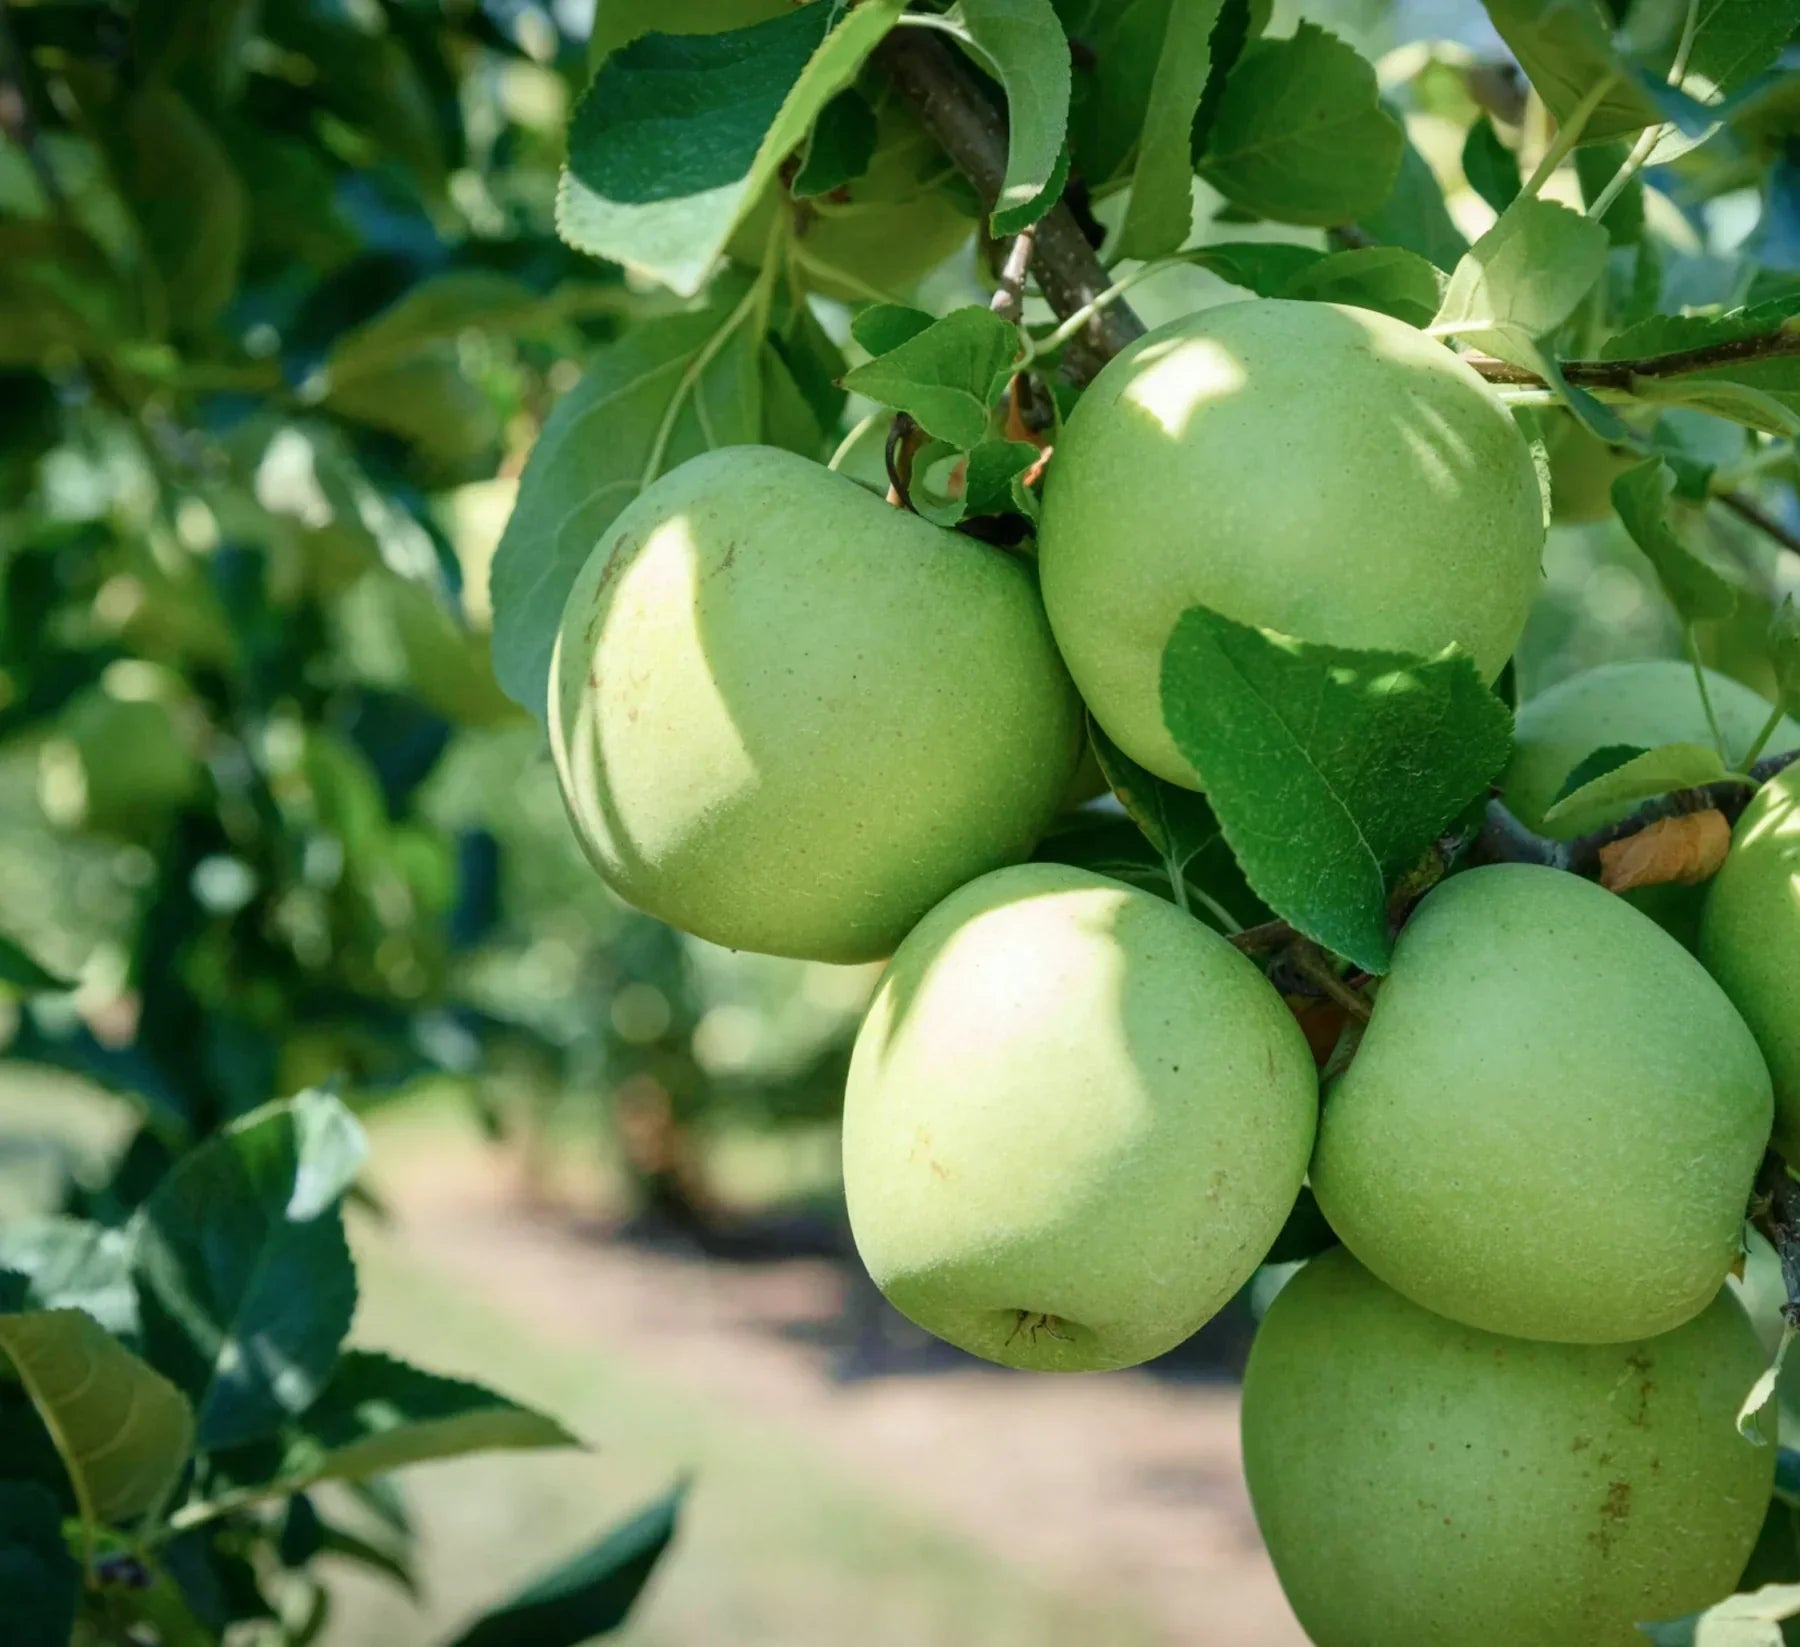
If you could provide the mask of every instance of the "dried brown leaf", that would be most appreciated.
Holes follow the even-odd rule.
[[[1600,849],[1601,885],[1616,893],[1656,884],[1695,884],[1709,879],[1722,865],[1731,844],[1731,827],[1721,811],[1711,809],[1657,821],[1641,831]]]

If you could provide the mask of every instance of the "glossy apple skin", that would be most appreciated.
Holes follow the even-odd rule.
[[[1181,613],[1199,603],[1236,620],[1317,642],[1434,655],[1457,642],[1492,679],[1510,656],[1538,589],[1544,504],[1529,447],[1512,416],[1479,377],[1447,348],[1404,323],[1360,309],[1320,303],[1260,300],[1221,306],[1180,318],[1137,341],[1103,368],[1066,422],[1047,472],[1039,543],[1045,602],[1063,654],[1096,719],[1127,754],[1166,780],[1197,788],[1197,776],[1164,727],[1159,699],[1163,651]]]
[[[571,591],[554,655],[549,719],[552,751],[566,806],[586,854],[621,898],[687,931],[729,947],[828,961],[864,961],[886,957],[918,918],[961,883],[1027,855],[1057,811],[1075,768],[1082,728],[1080,706],[1055,650],[1028,565],[1016,557],[929,524],[817,464],[775,448],[740,445],[693,458],[649,487],[609,525]]]
[[[846,1095],[843,1138],[845,1182],[852,1229],[867,1270],[890,1300],[919,1325],[978,1356],[1017,1367],[1075,1372],[1130,1366],[1170,1349],[1201,1327],[1249,1278],[1292,1208],[1305,1170],[1317,1113],[1316,1071],[1303,1034],[1261,971],[1210,929],[1156,896],[1067,865],[1032,864],[999,871],[957,891],[926,918],[895,954],[857,1039]]]
[[[1288,1599],[1316,1647],[1638,1647],[1638,1625],[1695,1612],[1730,1593],[1754,1545],[1771,1491],[1776,1450],[1741,1438],[1734,1418],[1766,1360],[1742,1307],[1727,1293],[1678,1330],[1643,1341],[1598,1346],[1525,1342],[1458,1325],[1406,1301],[1338,1248],[1312,1261],[1277,1294],[1256,1338],[1244,1382],[1242,1421],[1246,1476],[1258,1521]],[[1760,1417],[1766,1435],[1774,1428],[1772,1407]]]

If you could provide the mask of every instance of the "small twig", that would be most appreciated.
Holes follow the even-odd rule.
[[[895,415],[888,433],[884,452],[886,468],[890,483],[888,503],[916,513],[910,495],[912,460],[916,450],[917,424],[909,414],[903,411]]]
[[[1259,953],[1283,947],[1298,936],[1294,928],[1285,920],[1276,920],[1243,930],[1230,936],[1228,940],[1233,946],[1247,953]]]
[[[1004,119],[950,45],[929,30],[912,28],[891,31],[874,55],[878,65],[989,209],[998,197],[1007,165],[1007,139]],[[1039,289],[1056,315],[1066,318],[1087,305],[1113,282],[1068,205],[1060,202],[1036,223],[1031,267]],[[1116,302],[1090,316],[1081,334],[1083,357],[1069,363],[1075,376],[1087,376],[1146,330],[1128,307]]]
[[[1716,501],[1762,532],[1786,551],[1800,555],[1800,535],[1793,532],[1742,491],[1728,491],[1717,495]]]
[[[1637,834],[1662,820],[1715,809],[1733,823],[1748,805],[1757,788],[1800,758],[1800,749],[1762,758],[1749,769],[1748,783],[1739,778],[1675,791],[1644,803],[1622,819],[1590,833],[1565,842],[1545,837],[1528,828],[1497,799],[1489,802],[1484,826],[1472,852],[1473,863],[1516,862],[1540,864],[1592,878],[1601,870],[1600,852],[1606,847]]]
[[[1313,942],[1298,937],[1286,953],[1295,970],[1312,983],[1328,998],[1360,1022],[1367,1023],[1373,1013],[1370,1000],[1341,977],[1328,957]]]
[[[1016,326],[1022,320],[1024,289],[1034,251],[1036,236],[1035,226],[1027,226],[1010,244],[1000,274],[998,286],[990,302],[991,311]]]
[[[1726,365],[1800,355],[1800,332],[1781,330],[1658,355],[1611,360],[1576,359],[1561,363],[1564,380],[1578,387],[1630,393],[1638,380],[1674,377]],[[1464,361],[1489,382],[1548,389],[1545,379],[1528,369],[1481,354],[1465,354]]]
[[[1772,1150],[1767,1153],[1758,1180],[1751,1219],[1772,1244],[1780,1262],[1786,1296],[1782,1313],[1789,1326],[1800,1326],[1800,1185],[1794,1180],[1781,1156]]]

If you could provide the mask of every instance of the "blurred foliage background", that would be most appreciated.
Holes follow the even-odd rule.
[[[567,112],[588,77],[589,0],[11,0],[0,8],[0,927],[77,988],[0,1010],[0,1216],[54,1207],[121,1222],[182,1145],[272,1098],[326,1080],[361,1111],[412,1099],[385,1138],[429,1161],[450,1129],[504,1139],[527,1194],[710,1249],[733,1248],[749,1212],[797,1208],[835,1228],[833,1129],[847,1042],[872,974],[727,954],[619,907],[578,858],[537,726],[503,697],[488,670],[486,569],[533,435],[592,349],[672,301],[563,246],[552,223]],[[618,1364],[548,1348],[422,1272],[373,1221],[365,1325],[491,1370],[575,1421],[625,1436],[623,1486],[600,1486],[585,1462],[523,1512],[503,1463],[475,1466],[440,1531],[445,1585],[518,1538],[540,1543],[681,1461],[709,1461],[722,1506],[694,1537],[742,1581],[719,1603],[649,1627],[645,1640],[843,1639],[844,1620],[893,1595],[893,1627],[867,1625],[858,1641],[945,1639],[930,1605],[969,1622],[965,1641],[1101,1641],[1100,1625],[970,1565],[955,1540],[836,1485],[781,1442],[748,1443],[721,1411],[678,1401]],[[1493,217],[1459,172],[1468,76],[1497,51],[1476,0],[1322,0],[1276,9],[1278,33],[1301,11],[1345,32],[1408,90],[1407,127],[1465,234]],[[1524,692],[1613,657],[1673,654],[1678,638],[1643,560],[1610,522],[1557,527],[1518,673]],[[1696,302],[1718,299],[1731,211],[1671,219],[1670,282]],[[1235,293],[1192,269],[1146,281],[1132,301],[1150,322]],[[1716,545],[1776,599],[1782,574],[1766,542],[1721,520]],[[1759,685],[1761,626],[1752,612],[1740,630],[1707,635],[1712,662]],[[769,1565],[776,1531],[861,1577],[826,1587]],[[967,245],[922,285],[929,305],[980,294],[976,252]],[[1199,183],[1200,236],[1319,238],[1308,231],[1209,221],[1219,202]],[[815,298],[820,324],[843,340],[848,310]],[[1104,1640],[1152,1640],[1114,1613]],[[368,1641],[398,1626],[372,1602]]]

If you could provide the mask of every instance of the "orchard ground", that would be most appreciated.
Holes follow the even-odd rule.
[[[695,1484],[676,1549],[619,1639],[634,1647],[1150,1647],[1234,1641],[1252,1647],[1304,1647],[1256,1534],[1240,1470],[1237,1378],[1248,1337],[1244,1323],[1221,1322],[1179,1357],[1150,1370],[1061,1380],[987,1368],[919,1335],[881,1303],[849,1254],[823,1255],[831,1224],[804,1209],[829,1182],[832,1139],[737,1137],[713,1153],[723,1191],[737,1206],[763,1210],[758,1256],[708,1259],[672,1242],[618,1239],[614,1197],[590,1131],[555,1138],[552,1172],[527,1179],[519,1160],[480,1141],[459,1107],[422,1094],[373,1120],[371,1184],[393,1216],[353,1218],[362,1282],[355,1340],[485,1382],[561,1415],[593,1452],[479,1456],[414,1472],[407,1497],[421,1524],[421,1604],[337,1565],[332,1647],[375,1647],[439,1637],[493,1593],[651,1496],[682,1469]],[[36,1196],[46,1139],[103,1150],[116,1132],[114,1107],[60,1078],[12,1068],[0,1088],[0,1201]]]

